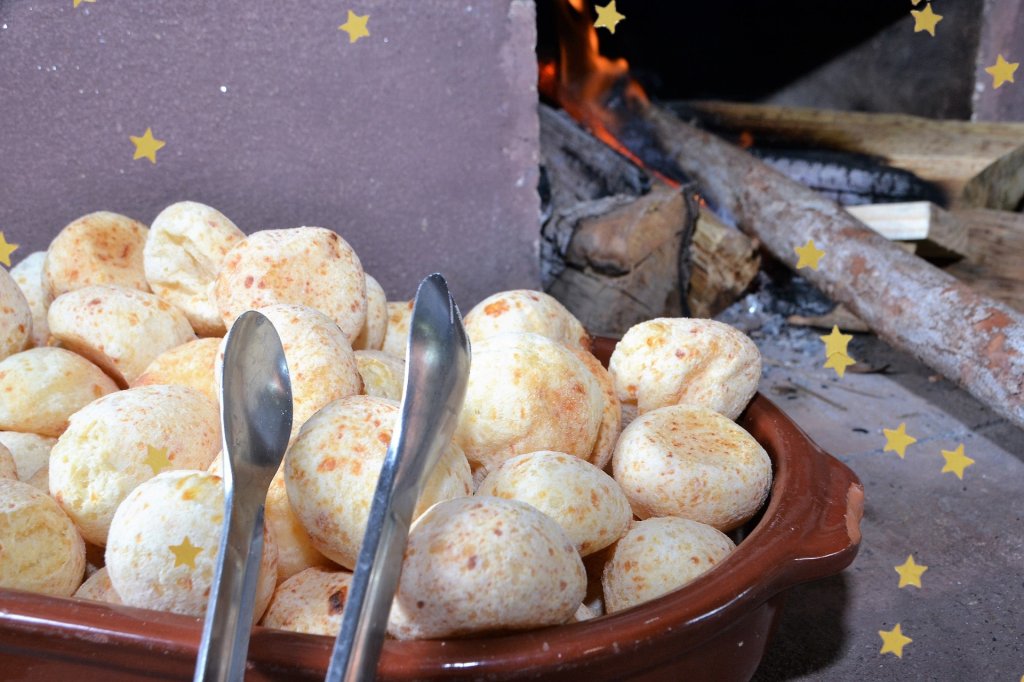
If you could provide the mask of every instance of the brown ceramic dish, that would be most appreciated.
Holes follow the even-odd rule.
[[[488,638],[444,641],[386,642],[381,661],[381,680],[473,679],[618,680],[750,680],[763,655],[788,587],[839,572],[851,563],[858,549],[864,489],[852,471],[816,446],[781,410],[758,394],[738,421],[764,446],[773,460],[775,477],[767,509],[729,559],[685,588],[633,609],[579,624]],[[201,633],[202,619],[124,607],[0,590],[0,657],[3,680],[85,680],[191,679]],[[257,628],[251,640],[247,680],[323,680],[333,639]],[[607,360],[609,346],[601,343],[598,348]]]

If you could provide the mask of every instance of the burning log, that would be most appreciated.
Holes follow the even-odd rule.
[[[579,127],[566,115],[541,104],[542,198],[542,279],[545,289],[561,301],[594,333],[617,336],[641,320],[667,315],[711,316],[728,306],[749,286],[760,266],[753,242],[736,229],[721,223],[693,201],[692,187],[670,188]]]
[[[794,268],[797,260],[794,249],[811,239],[826,254],[817,270],[805,269],[800,272],[830,297],[845,304],[885,340],[914,354],[1019,426],[1024,427],[1024,314],[978,293],[965,284],[880,236],[833,202],[796,183],[731,144],[685,123],[669,112],[652,106],[643,114],[673,158],[694,179],[710,200],[731,215],[742,229],[759,238],[776,257]]]

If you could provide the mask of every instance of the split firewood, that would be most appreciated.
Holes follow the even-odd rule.
[[[931,261],[949,262],[960,259],[967,253],[968,231],[958,218],[930,202],[907,202],[905,203],[875,204],[844,207],[847,211],[880,234],[893,241],[910,242],[915,244],[915,254]]]
[[[1024,214],[980,209],[973,209],[955,213],[956,217],[968,227],[968,236],[967,258],[946,269],[950,274],[967,283],[975,290],[997,299],[1024,313]]]
[[[688,125],[667,110],[651,106],[645,115],[671,156],[696,182],[712,203],[727,212],[743,230],[756,237],[779,259],[794,269],[798,260],[795,250],[810,240],[825,253],[817,269],[803,268],[799,272],[834,300],[845,304],[883,339],[909,352],[949,378],[1019,426],[1024,427],[1024,315],[1009,306],[981,294],[942,270],[903,250],[863,224],[834,202],[772,170],[749,154],[711,134]]]
[[[895,167],[905,169],[945,189],[952,207],[1014,210],[1024,197],[1024,123],[981,123],[930,119],[907,115],[852,112],[718,102],[688,102],[680,105],[686,114],[694,113],[708,130],[736,134],[747,133],[757,144],[793,144],[866,154],[878,157]]]

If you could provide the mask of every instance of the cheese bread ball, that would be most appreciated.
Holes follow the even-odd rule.
[[[82,582],[85,568],[85,544],[73,523],[50,496],[24,482],[0,478],[0,588],[16,589],[64,597],[71,596]]]
[[[9,450],[16,464],[18,479],[29,483],[41,471],[45,472],[48,467],[50,453],[57,439],[36,434],[7,431],[0,431],[0,443]],[[44,491],[48,491],[48,486],[43,486]]]
[[[223,336],[227,330],[212,294],[215,280],[227,253],[235,244],[245,239],[245,235],[231,220],[215,209],[197,202],[183,201],[168,206],[153,220],[143,254],[146,279],[155,294],[178,307],[184,312],[196,333],[202,336]]]
[[[629,498],[634,514],[641,519],[653,516],[678,516],[699,521],[725,532],[742,525],[758,511],[766,499],[771,485],[772,465],[768,455],[758,442],[743,429],[724,416],[704,408],[676,405],[658,409],[640,416],[622,434],[616,446],[612,464],[613,474]]]
[[[33,433],[54,437],[59,436],[65,429],[70,416],[92,401],[118,390],[118,385],[98,367],[81,356],[64,349],[52,347],[38,347],[9,356],[0,362],[0,429]]]
[[[13,456],[9,450],[4,445],[0,444],[0,479],[13,480],[19,480],[17,466]]]
[[[195,339],[165,351],[152,360],[143,372],[129,386],[136,387],[149,385],[168,384],[187,386],[199,391],[216,403],[220,401],[215,372],[221,342],[221,338],[209,337]]]
[[[67,429],[58,440],[50,455],[50,491],[76,524],[87,541],[100,546],[106,545],[110,522],[118,506],[134,488],[166,469],[206,469],[221,447],[219,407],[197,391],[183,386],[155,385],[126,390],[111,394],[90,404],[72,416]]]
[[[581,604],[587,586],[583,563],[572,542],[552,519],[526,503],[492,497],[475,496],[442,502],[431,508],[411,528],[399,584],[390,615],[387,632],[399,639],[425,639],[464,635],[488,631],[525,629],[569,622]]]
[[[506,332],[527,332],[540,334],[575,349],[589,350],[591,340],[579,320],[555,298],[543,292],[523,289],[506,291],[491,295],[480,302],[466,314],[464,322],[467,334],[473,343],[496,334]]]
[[[410,331],[411,320],[414,301],[387,302],[387,324],[384,339],[382,343],[381,350],[405,360]]]
[[[89,286],[61,295],[50,306],[48,318],[51,334],[65,347],[91,360],[124,387],[140,376],[155,358],[165,351],[195,339],[195,335],[187,319],[181,311],[151,293],[110,286]]]
[[[25,296],[11,275],[8,271],[0,267],[0,359],[28,348],[32,341],[32,311]]]
[[[517,456],[507,460],[485,477],[475,494],[519,500],[528,503],[551,517],[561,526],[582,556],[591,554],[613,543],[628,530],[632,517],[629,501],[619,486],[610,476],[586,461],[563,453],[548,451],[541,451]]]
[[[46,253],[41,251],[32,253],[10,269],[10,273],[22,292],[30,308],[32,320],[31,346],[43,346],[47,344],[49,336],[49,330],[47,322],[47,310],[53,298],[48,289],[43,282],[43,269]]]
[[[332,400],[358,394],[362,391],[362,383],[354,354],[346,336],[331,318],[319,311],[302,305],[278,304],[262,308],[258,311],[269,319],[281,340],[290,378],[293,407],[291,437],[295,437],[306,420]],[[221,367],[226,340],[226,336],[219,351],[216,375],[219,382]]]
[[[594,448],[586,460],[600,469],[604,469],[611,460],[613,450],[617,439],[621,432],[622,412],[621,404],[617,396],[610,374],[596,357],[588,351],[579,349],[573,352],[591,372],[601,389],[603,402],[602,418]]]
[[[366,275],[367,314],[366,319],[361,331],[352,344],[353,348],[357,350],[378,350],[382,347],[387,327],[388,315],[385,292],[377,280],[369,275]]]
[[[393,401],[365,396],[350,396],[330,403],[308,420],[286,454],[285,475],[288,499],[317,549],[333,561],[348,569],[354,569],[378,478],[399,412],[398,404]],[[421,514],[434,503],[471,494],[471,477],[468,462],[456,449],[446,448],[420,496],[414,516]]]
[[[164,472],[136,487],[118,508],[110,527],[110,535],[105,554],[107,568],[112,585],[124,604],[194,616],[204,616],[215,573],[224,517],[223,483],[221,478],[202,471],[179,470]],[[271,598],[276,582],[277,551],[272,533],[265,526],[254,608],[254,623],[259,620]]]
[[[606,612],[614,613],[651,600],[675,590],[692,581],[715,566],[734,549],[734,544],[726,535],[711,527],[692,520],[673,517],[649,518],[635,523],[628,533],[616,544],[605,566],[602,580]]]
[[[367,395],[400,401],[403,393],[405,368],[405,363],[404,359],[383,351],[369,350],[356,350],[355,355],[357,367],[363,383],[363,392]]]
[[[109,576],[108,570],[105,566],[95,571],[92,575],[87,578],[73,595],[76,598],[100,602],[104,602],[114,604],[122,604],[121,600],[113,586]]]
[[[709,408],[732,419],[738,417],[755,393],[761,374],[761,356],[756,346],[745,334],[726,324],[706,319],[660,318],[634,325],[618,343],[610,359],[609,369],[621,402],[637,404],[639,414],[668,405],[686,404]]]
[[[262,623],[263,627],[336,637],[340,629],[342,616],[353,574],[343,571],[308,568],[279,585],[267,610]]]
[[[593,451],[603,418],[604,400],[599,384],[585,364],[570,350],[561,344],[538,334],[526,333],[503,333],[475,342],[465,399],[454,437],[471,462],[490,471],[514,455],[542,450],[554,450],[587,459]]]
[[[43,268],[43,282],[54,299],[67,292],[91,285],[114,285],[146,292],[150,291],[145,275],[143,260],[143,251],[149,231],[142,223],[125,216],[111,212],[101,211],[83,216],[64,227],[49,246]]]
[[[267,230],[253,233],[233,247],[226,256],[215,285],[215,295],[222,319],[227,327],[244,311],[280,303],[305,305],[320,311],[332,319],[341,328],[350,344],[360,332],[365,321],[367,308],[365,275],[357,255],[348,243],[333,231],[318,227],[301,227],[293,229]]]

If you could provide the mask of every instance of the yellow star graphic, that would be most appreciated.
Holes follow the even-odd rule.
[[[855,361],[847,355],[843,353],[836,353],[828,357],[827,362],[822,366],[825,368],[831,368],[835,370],[840,378],[843,378],[847,367],[854,365]]]
[[[75,8],[79,7],[79,6],[82,2],[95,3],[96,0],[73,0],[73,7]]]
[[[9,267],[11,266],[10,255],[20,247],[16,244],[11,244],[6,241],[3,231],[0,231],[0,262]]]
[[[935,37],[935,28],[938,22],[942,20],[942,15],[935,14],[932,9],[931,4],[927,4],[924,10],[910,10],[915,20],[914,32],[927,31],[931,36]]]
[[[879,654],[892,653],[901,659],[904,646],[912,642],[912,639],[903,635],[899,622],[891,631],[877,631],[883,641],[883,645]]]
[[[369,15],[358,16],[352,11],[348,9],[347,20],[344,24],[339,26],[339,30],[342,30],[348,33],[350,44],[355,42],[359,39],[370,35],[367,26]]]
[[[825,255],[824,251],[816,248],[813,239],[809,239],[807,243],[800,247],[795,247],[794,250],[799,257],[799,259],[796,265],[796,270],[805,267],[810,267],[817,271],[820,259]]]
[[[882,429],[886,438],[886,444],[883,452],[893,451],[897,453],[900,458],[904,458],[906,449],[910,445],[918,441],[917,439],[907,434],[905,430],[905,423],[901,422],[897,429]]]
[[[940,473],[952,472],[956,474],[959,479],[963,479],[964,470],[976,461],[964,455],[964,445],[961,443],[955,450],[951,451],[942,450],[941,453],[945,460],[945,464]]]
[[[617,11],[616,4],[616,0],[612,0],[607,6],[595,6],[598,16],[594,23],[595,28],[606,28],[609,32],[614,34],[616,25],[626,17]]]
[[[156,152],[165,146],[165,142],[154,138],[151,130],[148,126],[143,136],[128,136],[136,148],[134,153],[133,160],[137,160],[141,158],[148,158],[154,165],[156,162]]]
[[[182,564],[195,570],[195,561],[196,557],[203,549],[192,545],[189,538],[186,536],[181,544],[169,546],[170,551],[174,554],[175,558],[174,568]]]
[[[921,575],[929,568],[924,565],[916,564],[914,560],[913,555],[909,555],[906,561],[902,564],[893,568],[900,576],[898,588],[902,588],[909,585],[921,588]]]
[[[838,353],[846,355],[848,352],[848,343],[853,339],[852,335],[841,333],[836,324],[828,336],[818,336],[826,344],[826,358]]]
[[[147,444],[147,456],[144,462],[150,466],[155,474],[171,466],[166,448],[157,448]]]
[[[993,77],[993,88],[998,88],[1006,82],[1014,83],[1014,74],[1019,66],[1018,62],[1011,63],[1006,61],[1002,55],[998,55],[996,64],[986,68],[985,71]]]

